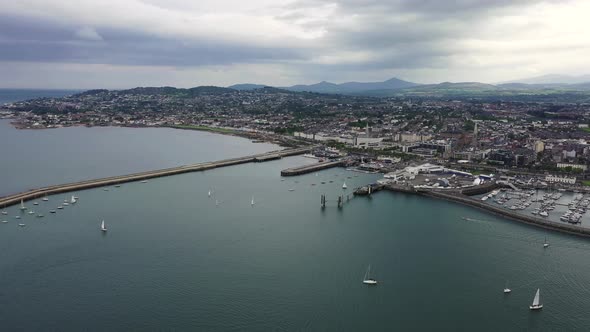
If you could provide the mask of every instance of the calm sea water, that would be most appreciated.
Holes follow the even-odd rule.
[[[307,330],[312,331],[588,331],[589,327],[590,244],[586,239],[540,230],[451,203],[407,195],[381,192],[370,198],[353,198],[340,210],[334,205],[345,181],[350,189],[375,180],[377,176],[347,172],[339,168],[282,180],[279,170],[311,161],[300,156],[270,162],[236,166],[151,180],[147,183],[131,183],[104,191],[100,188],[78,192],[79,202],[53,215],[49,214],[67,195],[53,196],[38,206],[28,205],[45,218],[21,215],[26,227],[18,227],[14,216],[20,214],[16,207],[9,208],[8,223],[0,224],[0,325],[7,331],[160,331],[164,330],[229,331]],[[380,285],[369,287],[360,283],[369,263]],[[540,286],[544,310],[535,313],[527,309]],[[328,205],[323,211],[319,205],[322,192],[328,195]],[[105,219],[109,233],[100,233],[99,222]],[[502,291],[507,280],[513,292],[505,297]],[[543,250],[545,235],[552,246]],[[464,221],[465,215],[477,221]]]
[[[37,98],[47,98],[62,97],[74,94],[80,92],[79,90],[50,90],[28,89],[0,89],[0,105],[13,102],[20,101]]]
[[[76,127],[42,130],[18,130],[11,126],[8,120],[0,120],[0,196],[43,186],[158,169],[208,161],[218,160],[259,153],[280,149],[277,145],[262,143],[253,143],[247,139],[204,132],[163,128]]]

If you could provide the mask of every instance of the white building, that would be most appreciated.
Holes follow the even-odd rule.
[[[547,182],[552,183],[556,183],[575,184],[576,182],[576,178],[574,177],[563,177],[551,175],[546,175],[545,180]]]
[[[565,168],[570,167],[574,169],[580,169],[584,171],[588,170],[587,169],[587,166],[582,164],[563,163],[562,163],[557,163],[557,167],[560,168]]]

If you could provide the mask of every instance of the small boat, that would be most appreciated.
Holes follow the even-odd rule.
[[[545,211],[541,211],[539,214],[540,216],[547,217],[548,215],[549,214]]]
[[[146,183],[149,181],[145,180],[142,180],[141,183]]]
[[[19,216],[15,216],[15,219],[21,219],[21,217]]]
[[[369,285],[376,285],[377,283],[376,279],[370,278],[370,270],[371,266],[369,265],[367,270],[363,279],[363,283]]]
[[[325,184],[326,182],[325,181],[321,181],[321,184]]]
[[[100,228],[102,232],[106,232],[107,230],[107,228],[106,228],[104,220],[103,220],[101,224],[101,227]]]
[[[52,213],[56,213],[56,210],[51,210],[48,212]]]
[[[20,210],[24,210],[23,211],[27,209],[24,205],[24,201],[21,199],[21,201]]]
[[[69,206],[69,203],[68,202],[64,202],[63,205],[64,206]]]
[[[35,212],[31,210],[31,211],[28,212],[29,215],[31,215],[35,214]]]
[[[3,215],[7,215],[8,214],[7,211],[2,211],[1,214]]]
[[[345,182],[344,182],[342,186],[342,189],[347,189],[347,186]]]
[[[208,193],[208,197],[211,197],[211,190],[209,190]]]
[[[107,188],[103,188],[103,191],[109,191],[109,189]]]
[[[252,195],[251,203],[252,207],[255,203],[254,198]]]
[[[2,223],[8,223],[8,221],[6,220],[2,220]]]
[[[505,294],[511,293],[511,289],[508,288],[508,283],[506,280],[506,284],[504,289],[503,292]]]
[[[42,218],[45,216],[42,214],[38,214],[37,216],[38,218]]]
[[[122,186],[118,184],[113,187],[118,188]]]
[[[290,189],[287,190],[291,192],[295,190],[294,188],[290,188]]]
[[[547,248],[549,245],[545,236],[545,241],[543,245],[544,248]]]
[[[77,198],[76,197],[72,195],[70,201],[71,204],[75,204],[77,202]]]
[[[36,206],[40,204],[38,202],[34,202],[34,203],[32,204]]]
[[[540,303],[540,289],[537,289],[532,305],[529,307],[531,311],[532,310],[538,310],[543,308],[543,304]]]
[[[68,199],[64,199],[63,203],[64,201],[64,203],[68,203]]]
[[[42,198],[42,201],[46,201],[45,202],[49,200],[47,196],[46,196]]]
[[[23,223],[19,223],[18,226],[22,227],[27,226]]]
[[[313,183],[312,182],[311,186],[315,186],[317,184]]]
[[[60,205],[60,206],[57,207],[57,209],[61,209],[60,210],[64,208],[64,207]]]

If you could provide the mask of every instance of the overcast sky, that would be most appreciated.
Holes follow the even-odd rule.
[[[184,87],[203,85],[227,86],[236,83],[260,83],[279,86],[322,81],[378,81],[396,77],[420,83],[435,83],[445,81],[477,81],[490,83],[553,73],[576,75],[590,73],[590,0],[316,0],[70,0],[19,0],[0,1],[0,87],[61,88],[119,88],[166,85]]]

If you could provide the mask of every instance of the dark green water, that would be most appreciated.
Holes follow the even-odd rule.
[[[81,201],[52,216],[47,212],[66,196],[54,197],[34,209],[45,214],[45,218],[22,217],[26,227],[17,227],[16,207],[9,209],[9,222],[0,226],[0,325],[3,331],[159,331],[163,330],[240,331],[299,330],[322,331],[558,331],[590,329],[588,282],[590,278],[590,244],[584,239],[545,231],[504,220],[467,207],[419,197],[381,192],[370,198],[354,198],[339,211],[333,200],[340,193],[343,180],[351,188],[373,181],[377,177],[333,169],[281,181],[280,170],[310,160],[298,157],[265,163],[237,166],[123,185],[108,191],[97,189],[75,193]],[[360,283],[369,263],[380,285],[369,287]],[[528,308],[539,286],[545,309],[532,313]],[[325,192],[331,201],[325,210],[320,209],[320,195]],[[105,235],[98,230],[101,219],[105,219],[109,230]],[[513,291],[508,297],[501,292],[507,279]],[[541,246],[546,235],[551,245],[547,250]],[[464,215],[480,221],[464,221]],[[214,198],[206,196],[212,186]],[[321,185],[322,179],[335,181]],[[249,204],[253,195],[256,205]]]

